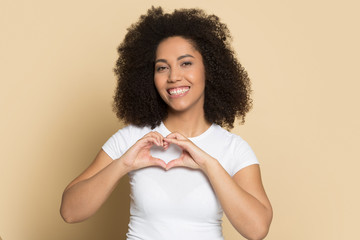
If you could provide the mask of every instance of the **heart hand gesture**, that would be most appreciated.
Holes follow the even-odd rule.
[[[151,156],[150,150],[153,145],[161,146],[166,150],[169,146],[168,142],[164,142],[163,136],[157,132],[150,132],[140,139],[130,148],[126,152],[122,157],[122,162],[130,172],[131,171],[151,166],[159,166],[166,169],[166,163],[162,160],[158,158],[155,158]]]
[[[163,139],[165,143],[171,144],[175,144],[180,147],[183,151],[180,157],[169,162],[166,168],[168,170],[174,167],[189,167],[187,168],[206,170],[206,163],[210,162],[213,158],[205,152],[199,148],[192,142],[187,138],[179,133],[175,132],[170,134],[165,138]]]

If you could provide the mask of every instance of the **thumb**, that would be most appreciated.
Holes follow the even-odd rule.
[[[159,166],[163,168],[163,169],[167,169],[167,165],[162,159],[151,157],[150,160],[150,165],[153,166]]]
[[[168,170],[174,167],[179,167],[184,166],[184,165],[183,161],[179,158],[172,160],[169,162],[168,163],[166,166],[166,170]]]

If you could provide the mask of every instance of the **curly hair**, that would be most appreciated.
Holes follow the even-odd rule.
[[[152,7],[146,14],[141,16],[138,22],[130,26],[124,40],[118,48],[119,57],[114,70],[118,80],[113,107],[117,117],[125,122],[139,126],[149,126],[153,129],[161,123],[167,116],[167,106],[156,90],[154,82],[154,63],[156,56],[156,50],[160,42],[169,37],[180,36],[190,41],[198,52],[202,55],[205,69],[205,92],[204,111],[206,120],[210,123],[214,123],[231,130],[236,117],[240,118],[244,124],[246,113],[252,108],[250,81],[247,73],[238,61],[233,50],[230,45],[231,38],[230,33],[226,25],[220,21],[216,15],[208,15],[201,9],[185,9],[175,10],[172,14],[164,13],[161,7]]]

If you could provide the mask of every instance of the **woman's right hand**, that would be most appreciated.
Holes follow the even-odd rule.
[[[161,159],[152,157],[150,150],[153,145],[161,146],[165,150],[169,147],[169,143],[163,141],[164,137],[159,133],[154,131],[147,134],[136,142],[133,146],[128,149],[118,160],[122,162],[129,172],[135,170],[151,166],[158,166],[166,169],[166,163]]]
[[[61,214],[65,221],[71,223],[83,221],[94,214],[106,200],[113,190],[120,179],[126,174],[131,171],[142,168],[152,166],[159,166],[166,169],[166,163],[162,160],[151,156],[150,150],[153,145],[161,146],[166,150],[170,144],[163,141],[163,136],[156,132],[150,132],[140,139],[118,159],[114,161],[108,154],[101,150],[91,165],[68,185],[64,191],[60,210]]]

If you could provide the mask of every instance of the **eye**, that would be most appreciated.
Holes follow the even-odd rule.
[[[157,72],[162,72],[166,70],[168,68],[165,66],[160,66],[156,67],[156,69]]]
[[[188,61],[184,62],[180,65],[186,67],[188,66],[191,66],[192,64],[192,62]]]

